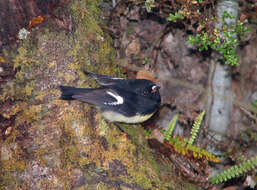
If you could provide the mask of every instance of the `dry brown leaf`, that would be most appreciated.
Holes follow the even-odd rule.
[[[154,82],[156,82],[154,75],[152,73],[145,70],[142,70],[138,72],[136,76],[137,79],[146,79],[150,80]]]
[[[37,25],[42,23],[45,19],[43,16],[39,16],[32,18],[32,19],[29,23],[29,29],[30,29]]]

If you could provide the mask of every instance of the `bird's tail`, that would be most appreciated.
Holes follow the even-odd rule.
[[[89,89],[82,88],[78,88],[67,86],[59,86],[59,88],[61,91],[61,95],[60,99],[65,100],[74,100],[73,95],[77,95],[81,93],[84,93],[89,92]]]

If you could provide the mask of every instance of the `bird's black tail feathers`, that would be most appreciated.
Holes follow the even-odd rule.
[[[73,95],[77,95],[83,93],[89,92],[91,90],[89,89],[82,88],[78,88],[67,86],[59,86],[59,90],[60,89],[62,94],[61,95],[60,99],[65,100],[74,100]]]

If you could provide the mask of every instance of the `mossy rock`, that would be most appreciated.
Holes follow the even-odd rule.
[[[46,21],[43,26],[33,29],[27,39],[20,43],[18,49],[12,51],[14,68],[17,71],[13,80],[8,82],[0,95],[0,100],[4,102],[11,99],[14,103],[10,105],[9,109],[2,111],[1,115],[5,117],[15,117],[14,129],[11,135],[6,139],[1,141],[0,180],[0,189],[118,189],[180,189],[183,185],[187,190],[194,187],[179,179],[171,169],[157,162],[153,154],[148,148],[143,129],[138,125],[120,125],[128,132],[127,136],[121,135],[121,131],[114,125],[105,121],[102,117],[93,107],[76,101],[70,102],[59,100],[60,93],[57,85],[70,85],[80,87],[95,87],[97,83],[83,75],[82,68],[90,71],[118,76],[122,76],[120,67],[114,63],[115,50],[111,47],[112,42],[110,37],[101,30],[99,15],[100,11],[98,7],[101,1],[88,0],[86,1],[72,1],[66,8],[62,7],[56,10],[56,14],[62,12],[71,15],[73,29],[67,32],[55,23],[54,19]]]

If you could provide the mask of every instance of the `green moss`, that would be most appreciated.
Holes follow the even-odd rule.
[[[62,72],[58,73],[58,78],[63,78],[66,83],[69,83],[75,80],[75,76],[71,74],[67,73],[60,73]]]
[[[35,47],[31,46],[29,40],[26,40],[18,49],[18,55],[16,55],[13,59],[14,64],[13,68],[17,70],[14,81],[9,82],[0,97],[0,101],[4,101],[8,98],[11,98],[16,100],[20,100],[20,99],[24,100],[30,98],[34,89],[33,73],[32,71],[33,69],[38,67],[39,65],[39,61],[33,58],[32,59],[31,53]],[[10,52],[11,55],[14,52]]]
[[[94,71],[100,73],[112,73],[116,70],[121,69],[113,66],[113,59],[115,54],[114,50],[111,46],[112,42],[111,38],[104,34],[99,24],[101,23],[99,16],[100,11],[98,7],[100,1],[94,0],[88,0],[86,1],[75,1],[72,6],[73,13],[75,22],[77,23],[77,29],[75,32],[76,37],[75,42],[76,45],[74,47],[69,53],[69,55],[73,55],[73,59],[75,63],[79,63],[81,65],[78,69],[82,68],[89,71]],[[108,72],[105,70],[109,70]],[[91,69],[94,68],[94,70]]]
[[[104,136],[108,135],[109,130],[109,126],[102,116],[101,117],[99,113],[99,118],[100,118],[99,122],[99,126],[98,130],[99,134]]]
[[[14,52],[16,52],[16,50],[11,50],[7,56],[7,57],[12,58],[12,62],[14,63],[13,68],[17,71],[15,75],[15,79],[7,84],[6,88],[0,98],[0,100],[4,101],[9,98],[13,99],[14,100],[21,100],[23,101],[31,99],[33,97],[34,85],[35,76],[34,78],[35,69],[36,71],[40,66],[40,61],[33,55],[36,49],[36,44],[32,44],[33,40],[32,38],[28,38],[22,42],[20,46],[17,50],[17,52],[15,56],[14,57]]]
[[[20,159],[20,155],[24,154],[23,153],[23,152],[17,144],[12,142],[4,142],[6,143],[1,143],[2,145],[0,151],[1,149],[1,155],[0,157],[2,162],[0,162],[1,168],[5,170],[7,172],[18,171],[22,171],[26,168],[26,164],[25,161]]]
[[[4,189],[8,186],[9,188],[10,186],[14,187],[16,183],[17,185],[17,180],[13,175],[14,172],[23,172],[26,168],[26,161],[21,158],[21,156],[23,153],[23,152],[19,146],[14,142],[13,141],[11,142],[7,140],[8,141],[2,142],[0,142],[1,143],[0,150],[0,157],[1,161],[0,162],[0,189]]]
[[[142,149],[135,145],[134,139],[138,139],[140,135],[135,129],[128,129],[133,131],[134,136],[129,134],[132,140],[125,136],[120,136],[117,128],[116,130],[116,126],[112,126],[108,131],[110,133],[106,136],[110,149],[110,150],[104,154],[107,162],[115,159],[119,160],[126,166],[128,174],[132,178],[127,178],[127,176],[121,176],[122,180],[130,184],[136,183],[144,188],[153,188],[152,181],[158,182],[158,171],[156,168],[158,168],[154,160],[150,161],[153,157],[145,150],[142,155]],[[158,188],[162,186],[159,180]],[[148,161],[145,162],[145,158],[148,158]],[[127,127],[133,128],[131,125]],[[136,157],[133,155],[137,155]],[[157,174],[156,171],[157,170]]]
[[[11,173],[12,172],[4,172],[0,170],[0,180],[1,178],[0,183],[0,189],[6,189],[7,185],[9,187],[11,186],[12,187],[14,186],[16,182],[15,183],[14,178]]]
[[[62,149],[61,157],[60,155],[62,165],[61,167],[65,169],[67,171],[76,166],[79,160],[79,148],[77,145],[77,144],[74,132],[72,132],[72,130],[68,128],[64,127],[63,130],[63,136],[60,140],[60,144]]]
[[[39,100],[42,101],[46,98],[50,96],[57,96],[58,94],[58,93],[60,94],[59,90],[55,89],[49,89],[41,91],[37,91],[33,94],[35,95],[35,100]],[[61,95],[58,96],[59,97]],[[53,101],[52,103],[54,103]]]
[[[101,182],[97,184],[96,189],[99,190],[109,190],[110,188],[108,185]]]
[[[36,121],[40,119],[41,118],[40,113],[41,115],[42,105],[26,105],[28,106],[24,107],[22,112],[16,117],[16,121],[15,125],[19,126],[20,125],[26,122],[29,123],[33,123],[33,121]]]
[[[78,166],[82,166],[89,163],[90,161],[89,159],[84,156],[81,156],[81,153],[83,153],[83,145],[79,140],[82,138],[87,138],[89,135],[90,131],[86,126],[82,129],[83,124],[79,123],[83,117],[83,113],[79,113],[79,109],[70,107],[69,112],[64,112],[62,116],[63,120],[59,121],[59,126],[63,126],[62,133],[63,131],[63,136],[61,139],[60,143],[62,150],[61,158],[63,166],[63,168],[70,169]],[[85,147],[86,149],[91,148],[89,147]],[[80,130],[78,131],[75,130]]]
[[[2,167],[5,171],[10,172],[22,170],[22,171],[26,168],[26,164],[25,161],[10,160],[6,160],[2,166]]]
[[[2,91],[0,95],[0,102],[3,102],[7,100],[10,96],[9,96],[10,94],[14,95],[14,82],[8,82],[6,85],[6,86]]]

